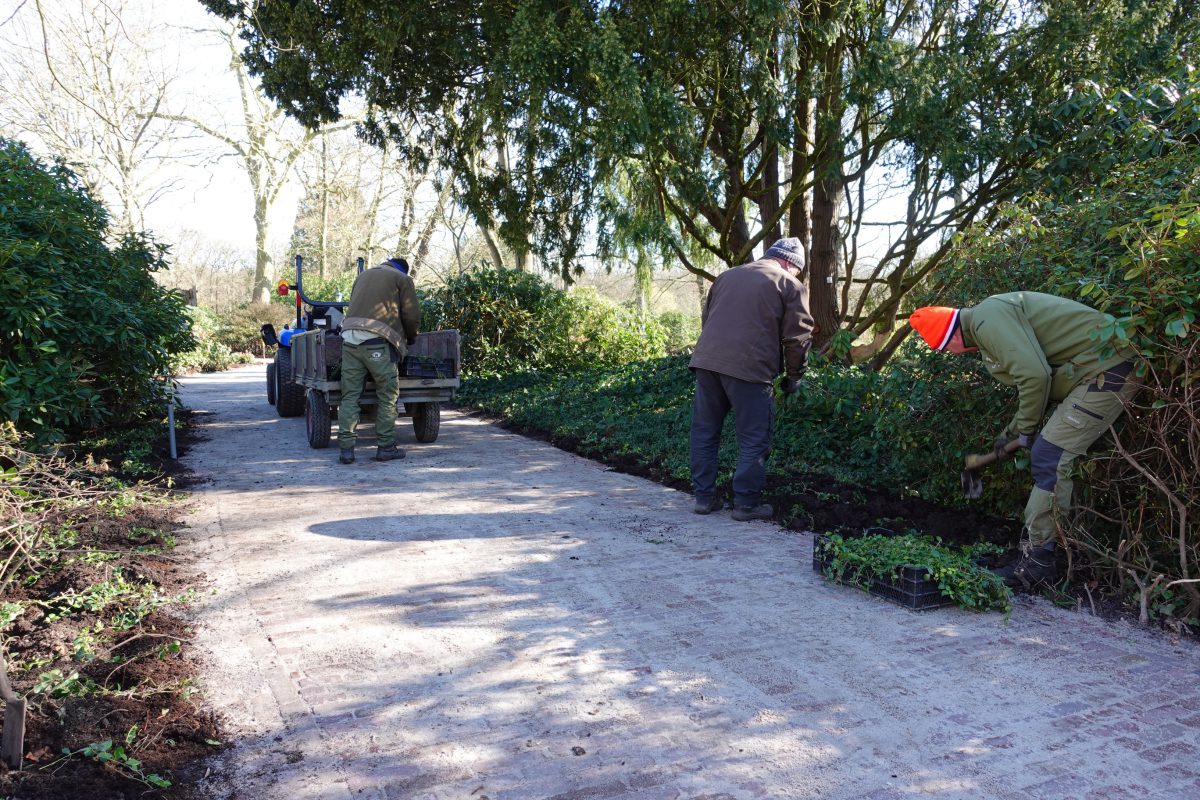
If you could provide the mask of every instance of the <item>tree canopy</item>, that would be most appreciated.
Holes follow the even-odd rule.
[[[453,169],[459,199],[485,228],[494,226],[514,253],[533,252],[570,276],[583,243],[595,234],[604,253],[637,244],[711,277],[707,263],[733,265],[751,258],[779,235],[799,235],[809,248],[813,306],[825,340],[847,320],[856,334],[891,321],[905,292],[936,268],[953,234],[987,215],[997,201],[1024,192],[1036,167],[1058,160],[1077,138],[1072,116],[1058,113],[1089,80],[1113,86],[1162,72],[1181,49],[1194,13],[1190,0],[837,0],[718,3],[681,0],[449,2],[432,6],[371,0],[345,0],[336,4],[203,0],[210,9],[239,25],[249,69],[261,76],[264,90],[292,115],[310,127],[338,119],[344,99],[361,96],[372,109],[362,132],[380,142],[415,120],[424,135],[406,150],[416,160],[439,159]],[[864,280],[886,286],[885,298],[873,313],[851,288],[871,190],[890,175],[908,197],[885,253]]]

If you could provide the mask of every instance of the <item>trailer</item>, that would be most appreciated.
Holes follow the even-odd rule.
[[[303,257],[295,255],[296,281],[290,284],[282,279],[277,287],[278,295],[285,296],[295,292],[296,319],[278,333],[270,323],[261,325],[262,339],[267,346],[276,348],[271,363],[267,365],[266,384],[266,398],[268,403],[276,408],[278,415],[285,418],[300,416],[305,410],[305,389],[294,381],[294,355],[291,345],[292,337],[307,331],[319,330],[336,331],[349,303],[338,298],[334,300],[314,300],[305,294],[303,286]],[[357,260],[357,269],[360,274],[365,268],[364,260],[360,256]]]
[[[443,330],[419,334],[399,366],[399,394],[397,404],[397,417],[411,416],[417,442],[428,443],[436,441],[440,428],[440,403],[451,400],[460,383],[459,375],[460,355],[458,330]],[[290,348],[293,358],[293,381],[303,391],[306,432],[310,448],[326,448],[331,441],[332,427],[341,400],[340,383],[341,336],[337,333],[318,328],[310,331],[300,332],[290,337]],[[378,402],[373,381],[368,379],[359,403],[368,414]]]
[[[280,281],[278,291],[283,297],[295,291],[296,323],[277,333],[271,324],[261,326],[263,342],[277,348],[272,362],[267,365],[267,399],[281,417],[305,416],[308,441],[312,448],[326,448],[331,440],[332,426],[340,401],[341,320],[349,303],[338,299],[330,301],[314,300],[305,295],[303,287],[303,258],[295,256],[296,282]],[[460,347],[458,330],[445,330],[419,334],[398,367],[400,390],[396,416],[412,418],[417,441],[427,443],[436,441],[440,427],[440,403],[451,400],[459,384]],[[360,404],[366,414],[373,414],[377,399],[373,381],[367,379]],[[363,258],[356,262],[360,274],[364,268]]]

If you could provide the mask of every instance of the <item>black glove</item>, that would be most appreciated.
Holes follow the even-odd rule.
[[[800,383],[798,379],[794,379],[786,376],[782,381],[780,386],[781,392],[785,398],[797,395],[799,393]]]

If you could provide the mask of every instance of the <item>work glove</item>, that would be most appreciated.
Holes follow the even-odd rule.
[[[1033,434],[1011,434],[1006,432],[997,438],[994,443],[993,452],[999,460],[1007,457],[1011,454],[1005,452],[1005,448],[1012,442],[1015,441],[1023,448],[1029,448],[1035,435]]]
[[[784,377],[780,385],[780,389],[784,398],[789,398],[799,394],[800,387],[800,383],[799,379],[795,379],[788,377]]]

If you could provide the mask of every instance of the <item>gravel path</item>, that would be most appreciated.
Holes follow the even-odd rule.
[[[197,489],[186,549],[214,589],[201,605],[196,642],[207,659],[207,699],[226,715],[234,746],[216,760],[203,788],[211,798],[419,800],[741,798],[1187,798],[1200,796],[1200,650],[1160,635],[1021,598],[1011,619],[950,609],[915,614],[848,588],[828,585],[811,571],[811,537],[766,524],[692,515],[688,496],[453,412],[444,412],[441,436],[433,445],[416,444],[408,420],[400,420],[406,461],[339,466],[336,449],[311,450],[300,419],[279,419],[265,401],[263,366],[185,379],[184,396],[209,439],[193,448],[185,463],[212,481]]]

